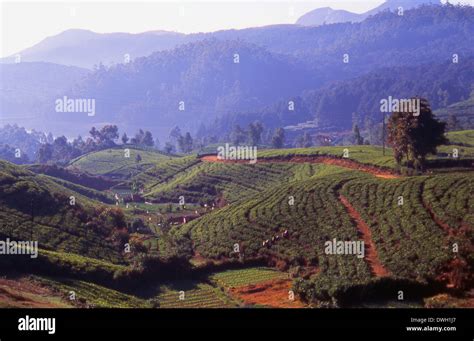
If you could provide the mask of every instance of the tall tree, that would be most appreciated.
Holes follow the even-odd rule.
[[[119,139],[118,127],[115,125],[105,125],[100,129],[99,134],[99,142],[102,147],[110,147],[115,145],[115,140]]]
[[[176,145],[178,141],[178,140],[182,135],[180,128],[177,126],[176,126],[170,131],[169,135],[169,139],[171,144]]]
[[[239,124],[235,125],[231,134],[231,138],[232,144],[237,145],[241,144],[241,143],[245,142],[245,136],[246,134],[244,130],[238,125]]]
[[[272,138],[272,145],[273,147],[278,149],[283,147],[284,143],[285,136],[284,129],[282,128],[277,128]]]
[[[140,145],[143,139],[145,134],[143,130],[142,129],[138,129],[140,130],[135,134],[135,137],[134,137],[130,140],[131,144],[136,145]]]
[[[178,139],[178,145],[180,149],[183,153],[189,153],[193,148],[193,140],[191,135],[188,131],[185,135],[186,136],[180,136]]]
[[[126,133],[124,132],[121,139],[122,143],[125,145],[128,143],[129,139]]]
[[[354,143],[357,145],[362,145],[363,143],[363,139],[360,133],[360,132],[358,124],[355,124],[353,128],[353,133]]]
[[[144,135],[143,136],[142,141],[141,139],[140,144],[145,146],[152,147],[154,146],[154,142],[152,134],[150,131],[146,131]]]
[[[187,151],[185,152],[191,152],[193,148],[193,139],[190,133],[188,131],[185,136],[185,143]]]
[[[400,112],[394,112],[391,116],[387,127],[388,133],[388,143],[392,146],[394,153],[394,157],[399,165],[405,156],[408,162],[418,168],[423,168],[427,154],[435,154],[437,146],[444,144],[447,140],[444,135],[446,126],[446,123],[438,121],[434,116],[427,100],[420,98],[420,111],[418,117],[414,113]]]
[[[261,141],[261,136],[263,131],[263,127],[261,123],[259,122],[255,122],[250,124],[249,123],[248,130],[249,143],[254,146],[258,145]]]

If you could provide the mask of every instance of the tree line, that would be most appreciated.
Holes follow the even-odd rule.
[[[70,143],[65,136],[61,136],[57,137],[51,141],[43,143],[38,150],[37,162],[42,163],[47,163],[51,162],[55,163],[64,164],[68,163],[71,159],[87,153],[114,147],[118,145],[119,136],[119,131],[117,125],[106,125],[99,129],[92,127],[87,138],[84,140],[80,135]],[[129,138],[124,131],[120,139],[121,145],[126,145],[144,147],[151,147],[158,146],[158,140],[154,140],[151,132],[139,129],[133,138]]]

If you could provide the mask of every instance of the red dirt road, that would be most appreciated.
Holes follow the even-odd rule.
[[[292,283],[290,279],[281,279],[279,280],[273,280],[251,285],[234,288],[230,289],[230,294],[234,297],[242,301],[247,304],[256,305],[262,305],[275,308],[302,308],[306,307],[296,296],[293,301],[289,299],[289,293]]]
[[[283,162],[294,163],[319,163],[338,166],[368,173],[380,178],[389,179],[399,178],[401,176],[388,170],[383,170],[376,167],[375,166],[365,165],[352,160],[326,156],[294,156],[292,157],[268,158],[258,159],[256,163],[279,163]],[[222,163],[238,163],[249,164],[249,160],[228,160],[218,159],[216,155],[201,156],[201,160],[205,162]]]
[[[371,231],[369,227],[363,220],[359,213],[357,211],[343,195],[340,195],[339,199],[346,208],[348,212],[351,217],[357,224],[357,228],[359,232],[362,236],[365,246],[365,258],[371,269],[373,274],[377,277],[389,276],[390,274],[388,270],[384,268],[378,257],[376,248],[374,243],[372,239]]]

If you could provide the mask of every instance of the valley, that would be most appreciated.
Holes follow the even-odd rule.
[[[432,296],[444,294],[470,301],[469,289],[472,285],[472,229],[474,225],[473,178],[472,168],[450,170],[434,169],[421,175],[403,176],[392,162],[391,150],[384,156],[379,146],[347,146],[270,150],[259,150],[256,164],[234,160],[219,160],[213,155],[171,156],[135,148],[130,151],[143,157],[141,162],[129,161],[120,148],[89,153],[71,161],[65,169],[85,176],[68,179],[72,181],[89,177],[109,184],[100,190],[39,173],[2,161],[0,184],[2,188],[0,199],[1,236],[21,240],[32,238],[39,241],[38,260],[29,261],[19,256],[1,257],[5,269],[4,286],[0,300],[6,306],[135,307],[189,308],[208,307],[302,307],[331,305],[392,304],[399,290],[406,292],[407,301],[397,303],[421,305]],[[325,253],[325,241],[342,240],[364,240],[365,256]],[[455,139],[471,142],[472,131],[452,134]],[[24,284],[7,290],[5,286],[13,281]],[[75,196],[75,205],[70,205],[70,196]],[[453,253],[454,242],[458,249]]]
[[[259,313],[275,313],[269,309],[292,308],[310,312],[317,308],[391,308],[435,308],[474,308],[474,6],[435,0],[328,1],[335,9],[305,2],[292,5],[271,2],[220,5],[204,2],[195,7],[188,4],[142,3],[100,4],[91,2],[85,11],[54,4],[46,6],[23,4],[33,12],[31,25],[17,26],[27,11],[10,1],[2,9],[22,18],[2,22],[10,45],[20,47],[16,53],[5,53],[0,62],[0,308],[66,308],[75,313],[87,309],[115,308],[126,309],[217,309],[258,308]],[[63,20],[64,10],[72,11],[74,19]]]

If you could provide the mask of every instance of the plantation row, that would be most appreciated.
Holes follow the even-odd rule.
[[[293,175],[291,171],[294,165],[276,164],[259,164],[255,165],[241,164],[219,164],[213,163],[201,162],[188,169],[185,173],[181,173],[166,183],[157,184],[150,188],[147,197],[164,202],[168,201],[177,202],[180,195],[185,197],[186,202],[192,202],[209,203],[215,200],[222,194],[227,202],[234,202],[258,193],[268,187],[274,186],[283,181],[288,181]]]
[[[54,279],[39,277],[34,277],[35,281],[52,289],[59,292],[63,296],[63,300],[71,304],[78,306],[86,306],[98,308],[148,308],[153,307],[149,301],[95,284],[78,280],[64,279]]]
[[[279,185],[248,196],[246,200],[238,201],[189,223],[172,229],[171,233],[178,243],[206,258],[223,260],[230,259],[248,260],[262,258],[282,268],[303,266],[317,268],[319,272],[308,280],[298,280],[295,284],[296,290],[308,300],[338,297],[356,287],[373,286],[391,287],[390,278],[408,286],[422,284],[438,278],[444,266],[454,257],[443,230],[427,209],[427,205],[431,206],[437,217],[454,227],[471,226],[474,208],[472,194],[473,178],[467,174],[441,174],[429,176],[382,180],[363,173],[345,170],[335,166],[300,164],[287,169],[292,175],[284,175]],[[391,273],[388,279],[375,279],[366,261],[350,255],[327,255],[324,251],[324,242],[334,239],[341,240],[361,240],[356,225],[339,199],[339,194],[343,194],[369,226],[380,263]],[[258,164],[247,170],[249,178],[258,177]],[[221,167],[246,166],[239,164],[220,164]],[[270,165],[282,167],[282,164],[275,163]],[[294,198],[294,204],[290,205],[290,198]],[[461,247],[463,252],[469,249]],[[467,259],[473,255],[465,255]]]
[[[220,286],[226,288],[233,288],[255,284],[271,280],[288,278],[287,274],[270,268],[260,267],[254,268],[248,268],[232,270],[228,270],[220,272],[214,273],[209,278]]]
[[[83,155],[75,159],[70,162],[70,167],[76,168],[82,171],[98,175],[106,175],[121,178],[128,178],[132,172],[132,174],[137,174],[158,163],[159,163],[172,158],[156,152],[147,151],[130,147],[128,147],[130,154],[126,154],[126,148],[108,149]],[[141,161],[138,163],[136,159],[137,155],[140,155]]]
[[[258,158],[261,159],[279,157],[306,156],[326,156],[343,157],[360,163],[382,167],[391,168],[395,168],[395,163],[392,152],[390,148],[386,148],[384,156],[382,152],[382,147],[378,146],[369,146],[362,145],[358,146],[339,146],[308,148],[277,149],[275,150],[263,150],[258,152]]]
[[[474,226],[474,177],[459,173],[461,174],[441,174],[427,179],[424,183],[423,199],[428,204],[438,217],[452,228],[459,228],[466,225],[472,229]]]
[[[97,202],[93,201],[82,195],[62,187],[45,176],[35,174],[13,165],[1,161],[0,186],[0,234],[8,237],[12,240],[38,241],[39,247],[59,251],[71,252],[114,262],[121,262],[121,257],[119,249],[112,240],[113,229],[118,225],[121,218],[117,212],[93,207],[99,206]],[[75,205],[70,205],[70,195],[75,197]]]
[[[342,192],[350,201],[370,227],[382,263],[395,275],[419,281],[424,281],[435,278],[439,273],[440,267],[455,256],[450,248],[446,245],[443,232],[424,207],[423,198],[423,187],[428,178],[424,177],[415,177],[384,182],[365,179],[350,182],[344,185]],[[436,176],[431,180],[442,183],[443,176]]]
[[[337,189],[344,182],[354,178],[367,176],[356,172],[341,172],[337,167],[318,165],[317,168],[323,175],[327,167],[337,171],[333,177],[317,176],[301,181],[292,181],[262,192],[251,199],[222,209],[183,226],[175,228],[172,232],[178,240],[189,238],[193,241],[195,250],[201,255],[207,258],[218,259],[238,258],[242,260],[256,258],[263,258],[277,261],[282,268],[301,266],[319,268],[319,274],[315,277],[318,296],[326,298],[341,287],[357,283],[364,283],[371,278],[370,269],[365,261],[353,255],[325,255],[324,243],[328,240],[358,240],[357,230],[338,198]],[[294,197],[294,205],[289,204],[289,197]],[[284,230],[288,230],[288,235],[283,237]],[[235,252],[235,245],[238,245],[239,252]],[[268,240],[267,246],[262,243]]]
[[[224,293],[217,288],[205,283],[192,282],[186,281],[177,281],[169,285],[163,285],[159,288],[161,292],[153,299],[158,303],[161,308],[226,308],[235,307],[236,303],[231,301]]]
[[[159,185],[170,181],[174,178],[179,176],[188,169],[200,162],[196,157],[192,156],[186,156],[188,157],[177,158],[173,158],[168,160],[164,160],[158,163],[135,176],[132,178],[140,183],[144,184],[144,189],[146,193],[153,191],[154,187]]]

